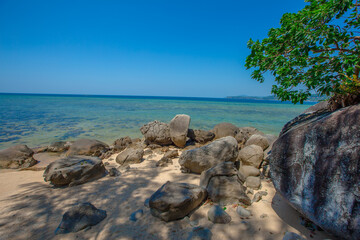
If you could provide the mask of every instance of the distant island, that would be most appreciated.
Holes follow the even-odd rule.
[[[225,98],[232,99],[236,99],[253,100],[259,100],[276,101],[282,101],[275,96],[266,96],[262,97],[258,96],[249,96],[242,95],[238,96],[228,96]],[[324,96],[320,96],[313,94],[308,98],[307,102],[318,102],[326,99],[326,97]]]

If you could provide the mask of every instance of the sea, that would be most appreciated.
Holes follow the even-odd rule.
[[[45,146],[56,141],[69,141],[81,138],[93,138],[111,144],[118,138],[128,136],[132,138],[142,137],[140,127],[149,122],[156,120],[169,123],[176,114],[188,114],[191,118],[190,128],[197,129],[210,130],[217,124],[223,122],[229,122],[239,127],[252,126],[268,134],[278,135],[284,124],[298,115],[314,103],[309,102],[302,105],[296,105],[287,102],[221,98],[168,97],[140,96],[74,95],[33,94],[0,94],[0,150],[18,144],[25,144],[31,147]]]

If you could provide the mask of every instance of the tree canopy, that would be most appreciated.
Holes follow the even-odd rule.
[[[252,78],[260,82],[264,82],[264,74],[269,71],[275,78],[277,85],[273,85],[272,92],[281,100],[285,101],[289,100],[295,103],[302,103],[314,92],[321,96],[360,95],[360,32],[359,28],[360,24],[360,0],[304,0],[309,3],[304,9],[296,13],[287,13],[282,16],[280,23],[280,28],[273,28],[269,30],[268,37],[260,41],[249,40],[248,45],[252,52],[246,59],[246,69],[252,69]]]

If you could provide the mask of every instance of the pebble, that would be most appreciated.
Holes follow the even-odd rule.
[[[253,198],[252,201],[253,202],[258,202],[262,199],[262,195],[258,193],[256,193]]]
[[[119,175],[119,171],[115,168],[111,168],[109,171],[109,175],[110,177],[114,177],[118,175]]]
[[[238,206],[236,210],[236,212],[241,216],[239,217],[246,218],[247,218],[251,216],[251,212],[250,211],[246,209],[241,206]]]
[[[267,214],[263,214],[259,217],[261,218],[265,218],[269,216]]]
[[[203,227],[199,226],[201,227],[194,227],[191,232],[190,232],[188,237],[187,240],[210,240],[212,236],[212,235],[211,231],[207,228]]]

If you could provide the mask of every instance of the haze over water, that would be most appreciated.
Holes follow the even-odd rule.
[[[230,122],[239,127],[252,126],[266,133],[278,135],[285,123],[293,118],[309,107],[309,104],[303,105],[294,105],[290,103],[285,103],[266,101],[252,101],[231,99],[156,97],[110,96],[39,95],[5,94],[0,94],[0,150],[16,144],[26,144],[30,147],[45,145],[55,141],[72,140],[82,138],[94,138],[110,144],[117,138],[128,136],[133,138],[141,136],[140,127],[153,120],[168,122],[177,114],[187,114],[191,116],[190,128],[209,130],[219,123],[224,122]]]

